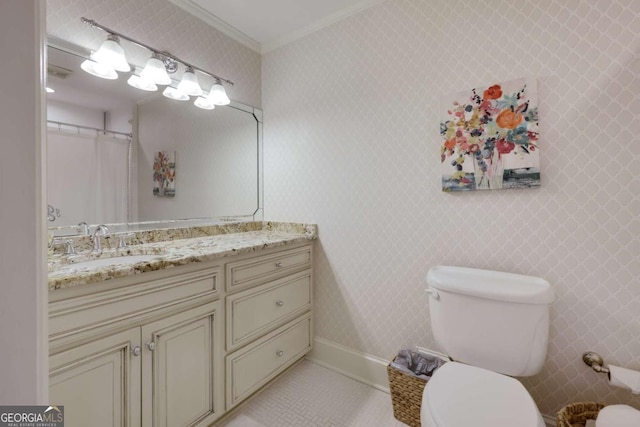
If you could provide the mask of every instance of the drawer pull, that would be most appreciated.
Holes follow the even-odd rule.
[[[134,356],[140,356],[141,352],[141,348],[140,346],[136,346],[132,348],[131,352],[133,355]]]
[[[278,357],[282,357],[284,353],[282,350],[280,350],[276,352],[276,354]]]
[[[277,300],[279,301],[275,301],[277,302],[275,303],[277,307],[282,307],[284,304],[285,303],[281,300]]]
[[[150,341],[146,343],[147,348],[151,351],[154,351],[156,347],[155,342],[151,341]]]
[[[279,268],[283,267],[283,263],[281,262],[276,262],[275,265],[275,267]]]

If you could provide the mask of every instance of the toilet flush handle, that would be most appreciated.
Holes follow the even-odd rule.
[[[435,300],[439,300],[440,298],[439,294],[436,290],[432,289],[426,289],[425,292],[431,295]]]

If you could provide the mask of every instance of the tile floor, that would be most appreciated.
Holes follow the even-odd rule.
[[[307,360],[303,360],[260,393],[241,406],[232,416],[218,425],[222,427],[280,427],[303,426],[342,427],[407,427],[393,417],[391,400],[388,394],[351,379]]]

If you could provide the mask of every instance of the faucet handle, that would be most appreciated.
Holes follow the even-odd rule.
[[[82,234],[83,235],[90,235],[90,228],[88,224],[86,222],[82,221],[76,226],[78,232]]]
[[[123,249],[127,247],[128,245],[126,239],[127,238],[134,237],[134,233],[122,233],[118,235],[118,240],[117,249]]]
[[[65,254],[68,255],[77,255],[77,253],[73,245],[73,241],[70,239],[66,239],[54,238],[53,243],[54,246],[58,246],[65,245]]]

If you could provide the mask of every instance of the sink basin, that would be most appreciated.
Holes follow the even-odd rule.
[[[65,265],[61,269],[89,268],[110,266],[111,265],[130,264],[134,264],[142,262],[146,262],[159,257],[159,255],[132,255],[128,256],[118,256],[85,261]]]

